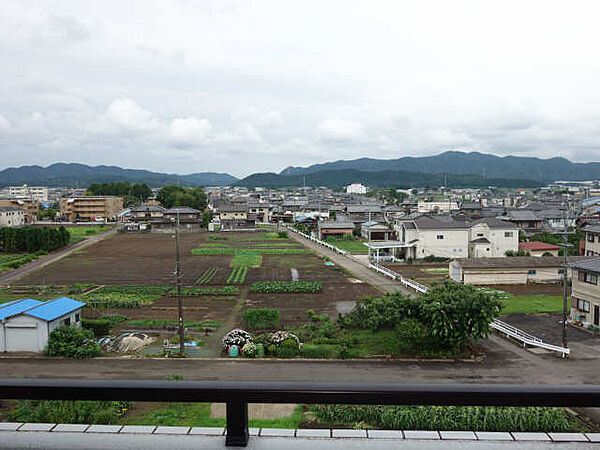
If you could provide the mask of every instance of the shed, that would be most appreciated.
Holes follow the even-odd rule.
[[[7,352],[16,352],[21,351],[40,352],[44,350],[51,332],[63,325],[74,325],[81,328],[81,310],[85,303],[66,297],[62,297],[44,302],[32,299],[25,299],[17,300],[0,305],[0,351]]]

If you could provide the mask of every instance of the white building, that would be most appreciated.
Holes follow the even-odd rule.
[[[367,193],[367,187],[363,185],[360,183],[353,183],[346,187],[346,193],[351,194],[361,194],[363,195]]]
[[[417,206],[417,211],[420,213],[434,213],[447,214],[454,210],[458,210],[459,208],[457,201],[447,200],[443,200],[441,201],[418,201]]]
[[[21,208],[9,206],[0,206],[0,227],[12,227],[21,226],[25,224],[25,211]]]
[[[8,186],[8,198],[19,198],[26,199],[37,200],[41,202],[48,202],[48,188],[40,186],[31,186],[24,185],[20,186]]]
[[[43,302],[32,299],[25,299],[17,300],[0,305],[0,352],[42,352],[46,346],[51,332],[64,325],[73,325],[81,328],[81,310],[86,304],[69,298],[63,297]]]

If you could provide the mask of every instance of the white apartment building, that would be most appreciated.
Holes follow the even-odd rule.
[[[346,187],[346,193],[351,194],[361,194],[363,195],[367,193],[367,187],[363,185],[360,183],[353,183]]]
[[[42,202],[48,202],[48,187],[34,186],[23,185],[21,186],[9,186],[7,189],[7,193],[9,198],[15,198],[35,200]]]

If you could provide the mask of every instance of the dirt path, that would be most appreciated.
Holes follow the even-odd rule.
[[[112,229],[105,232],[88,238],[72,245],[63,250],[48,255],[26,264],[6,273],[0,275],[0,285],[4,284],[8,284],[37,270],[55,262],[71,254],[76,251],[90,246],[117,233],[117,229]]]
[[[382,276],[370,269],[363,263],[352,257],[341,255],[318,244],[304,238],[293,232],[289,232],[289,237],[293,239],[319,254],[327,257],[332,261],[352,273],[358,278],[363,280],[384,293],[394,293],[400,291],[406,295],[415,296],[415,293],[405,288],[398,283],[392,280]]]

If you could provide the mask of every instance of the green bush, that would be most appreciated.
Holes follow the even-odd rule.
[[[69,288],[68,294],[72,295],[76,294],[80,294],[95,287],[96,285],[92,283],[76,283],[72,285]]]
[[[67,245],[70,240],[70,233],[62,226],[58,228],[38,227],[24,226],[26,227],[4,227],[0,228],[0,247],[5,252],[10,253],[23,252],[34,253],[40,251],[48,252]]]
[[[286,231],[281,231],[277,232],[277,237],[283,239],[287,239],[288,237],[288,232]]]
[[[290,338],[283,341],[280,345],[275,348],[275,353],[277,357],[284,358],[292,358],[299,355],[299,346],[297,341]]]
[[[328,345],[323,345],[303,344],[301,348],[301,355],[306,358],[324,358],[326,359],[331,358],[332,352],[332,347]]]
[[[45,423],[70,423],[93,424],[117,424],[124,408],[126,403],[115,401],[74,401],[52,400],[19,400],[16,407],[7,414],[8,420],[16,422]]]
[[[49,356],[64,356],[79,359],[88,358],[100,355],[100,346],[94,340],[94,333],[90,330],[83,329],[73,326],[63,326],[52,332],[49,337],[45,352]]]
[[[254,329],[274,329],[279,327],[280,313],[278,309],[247,309],[242,314],[242,316],[245,328]]]
[[[401,352],[407,354],[421,354],[435,350],[439,346],[436,339],[432,338],[429,334],[426,325],[415,319],[404,319],[398,323],[395,329],[397,338],[398,346]]]
[[[82,327],[92,331],[95,337],[105,336],[109,334],[112,327],[112,323],[110,321],[101,319],[82,319]]]

